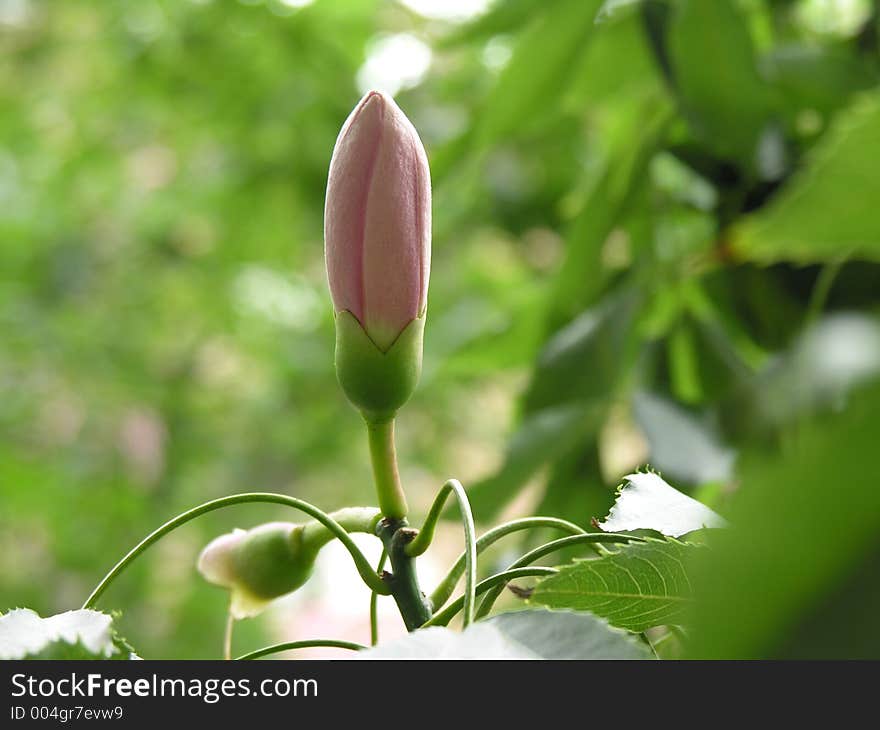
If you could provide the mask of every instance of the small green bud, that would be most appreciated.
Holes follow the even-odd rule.
[[[297,590],[310,578],[320,549],[335,536],[321,522],[311,521],[304,524],[280,522],[267,523],[249,530],[236,529],[211,541],[204,549],[198,558],[198,571],[210,582],[229,589],[231,593],[231,613],[238,619],[257,615],[274,599]],[[381,515],[375,508],[355,508],[342,509],[331,516],[348,532],[372,532]]]
[[[232,593],[231,610],[236,619],[257,615],[273,599],[294,591],[303,585],[311,575],[321,545],[306,545],[303,540],[304,525],[277,522],[263,525],[247,531],[238,529],[231,533],[217,538],[206,546],[199,558],[198,569],[208,581],[230,589]]]

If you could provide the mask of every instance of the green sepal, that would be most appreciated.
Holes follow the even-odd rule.
[[[421,370],[425,316],[413,319],[404,329],[388,350],[383,352],[371,339],[356,317],[348,311],[342,311],[336,314],[336,371],[339,382],[348,399],[360,410],[368,421],[384,421],[392,418],[411,396],[417,385]]]

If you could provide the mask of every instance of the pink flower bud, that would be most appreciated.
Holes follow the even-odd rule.
[[[347,119],[337,139],[330,165],[325,208],[325,253],[331,295],[337,312],[348,311],[356,318],[372,340],[383,351],[387,351],[407,325],[425,313],[430,262],[431,224],[431,198],[430,175],[426,154],[416,130],[393,100],[380,92],[372,91],[365,96]]]

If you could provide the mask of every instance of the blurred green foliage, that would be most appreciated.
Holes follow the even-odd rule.
[[[332,367],[333,325],[322,262],[322,208],[327,165],[338,128],[367,85],[385,80],[423,136],[433,166],[435,239],[423,383],[401,418],[399,451],[414,506],[424,508],[443,479],[455,474],[471,487],[477,518],[488,522],[512,504],[580,521],[605,514],[620,476],[646,460],[717,510],[760,526],[762,539],[747,544],[736,526],[719,551],[738,588],[749,583],[748,566],[777,550],[759,588],[762,596],[781,590],[769,623],[752,622],[740,645],[713,643],[710,614],[698,614],[695,652],[704,655],[804,655],[811,651],[765,634],[802,619],[819,638],[829,590],[857,572],[859,550],[878,542],[875,408],[849,414],[853,388],[880,373],[880,87],[880,3],[807,0],[499,0],[466,21],[422,15],[444,3],[367,0],[119,0],[115,2],[8,0],[0,6],[0,378],[0,609],[25,604],[46,615],[79,605],[105,570],[142,535],[172,515],[205,499],[250,489],[290,492],[328,509],[372,501],[363,429],[336,385]],[[256,507],[214,516],[175,535],[139,562],[106,599],[123,610],[122,629],[146,656],[215,657],[222,632],[224,597],[195,576],[194,556],[211,535],[277,517],[277,511]],[[861,477],[851,541],[823,529]],[[721,587],[706,582],[707,605],[736,614]],[[779,588],[796,548],[802,575]],[[768,536],[790,515],[798,525],[777,542]],[[260,639],[260,623],[244,623],[241,643]],[[852,605],[879,597],[857,581]],[[836,653],[833,635],[813,653]]]

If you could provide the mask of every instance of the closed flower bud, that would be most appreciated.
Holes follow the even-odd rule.
[[[421,364],[422,337],[430,264],[431,226],[431,200],[430,177],[426,154],[416,130],[392,99],[378,92],[371,92],[364,97],[346,121],[337,139],[330,165],[325,210],[325,253],[330,289],[337,317],[337,374],[348,397],[369,416],[390,416],[409,398],[417,382]]]
[[[265,524],[248,531],[237,529],[231,533],[218,537],[206,546],[199,557],[198,570],[210,582],[231,590],[231,612],[237,619],[257,615],[271,600],[294,591],[303,585],[311,574],[320,546],[308,546],[303,543],[303,525],[277,522]]]
[[[238,619],[259,614],[270,601],[299,589],[310,577],[319,552],[335,535],[317,520],[303,524],[280,522],[267,523],[249,530],[236,529],[211,541],[202,551],[198,560],[198,570],[207,581],[231,590],[231,614]],[[332,516],[347,532],[372,532],[380,516],[377,509],[353,507],[334,512]]]

